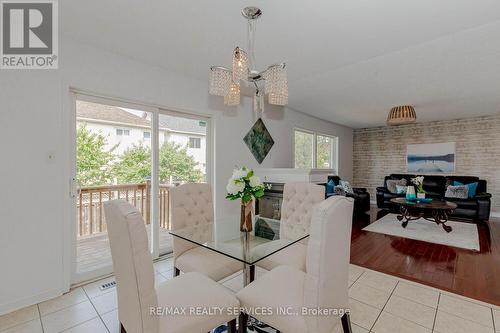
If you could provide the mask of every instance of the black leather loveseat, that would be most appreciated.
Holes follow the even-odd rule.
[[[364,213],[370,210],[370,195],[366,188],[353,188],[353,193],[346,193],[346,197],[352,197],[354,200],[354,214]],[[336,187],[340,184],[340,177],[336,176],[328,176],[328,180],[329,182],[332,178]],[[328,197],[336,193],[330,193],[329,194],[327,190],[326,196]]]
[[[458,207],[449,218],[457,218],[475,221],[485,221],[489,219],[491,203],[491,194],[487,193],[487,182],[476,177],[468,176],[448,176],[424,175],[423,187],[426,192],[426,196],[438,200],[445,200],[456,203]],[[394,194],[389,191],[387,187],[387,180],[391,179],[398,180],[403,178],[407,180],[407,185],[412,185],[411,179],[417,175],[403,174],[392,174],[384,178],[384,187],[377,187],[377,192],[376,194],[378,207],[388,209],[392,211],[397,211],[399,207],[395,204],[390,202],[392,198],[405,196],[405,194]],[[478,182],[478,185],[475,197],[466,199],[450,198],[445,198],[446,189],[448,185],[452,185],[456,181],[466,184]]]

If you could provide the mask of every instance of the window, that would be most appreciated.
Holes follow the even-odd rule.
[[[143,138],[146,139],[150,139],[151,137],[151,133],[146,131],[144,132],[143,133]]]
[[[314,133],[297,130],[295,130],[295,168],[313,168],[314,166],[313,162],[314,148]]]
[[[295,168],[307,168],[330,169],[337,169],[337,137],[317,133],[303,130],[298,130],[296,129],[294,133],[295,153]]]
[[[189,148],[201,148],[201,138],[197,138],[191,137],[189,139]]]
[[[126,129],[122,129],[118,128],[117,130],[116,128],[116,135],[119,136],[129,136],[130,134],[130,130]]]
[[[336,138],[330,136],[320,135],[318,134],[316,137],[316,168],[321,169],[330,169],[335,168],[333,164],[334,146],[334,142]]]

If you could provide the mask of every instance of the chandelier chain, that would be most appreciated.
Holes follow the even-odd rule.
[[[247,47],[249,54],[250,65],[249,68],[251,70],[255,70],[256,66],[255,57],[254,46],[255,48],[255,43],[256,25],[254,20],[248,20],[247,39]]]

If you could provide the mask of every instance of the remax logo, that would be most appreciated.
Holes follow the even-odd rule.
[[[57,4],[56,0],[35,1],[7,0],[0,0],[1,7],[2,29],[1,36],[2,40],[1,59],[1,68],[6,69],[42,69],[57,68],[57,36]]]

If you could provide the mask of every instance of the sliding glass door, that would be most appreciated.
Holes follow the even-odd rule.
[[[125,200],[135,207],[143,215],[153,258],[172,252],[172,237],[167,233],[170,227],[169,200],[169,191],[171,187],[187,182],[207,182],[207,153],[209,149],[209,119],[133,104],[82,95],[77,95],[75,110],[76,119],[75,136],[76,173],[75,177],[77,189],[75,193],[76,221],[74,228],[75,265],[71,282],[75,283],[98,277],[112,272],[111,255],[103,206],[106,201],[118,199]]]
[[[190,117],[184,114],[170,112],[165,110],[160,110],[158,126],[158,146],[159,150],[158,157],[159,209],[159,254],[161,255],[172,251],[172,240],[168,232],[171,226],[168,211],[169,189],[180,184],[190,182],[207,182],[207,152],[208,120],[197,117]]]

